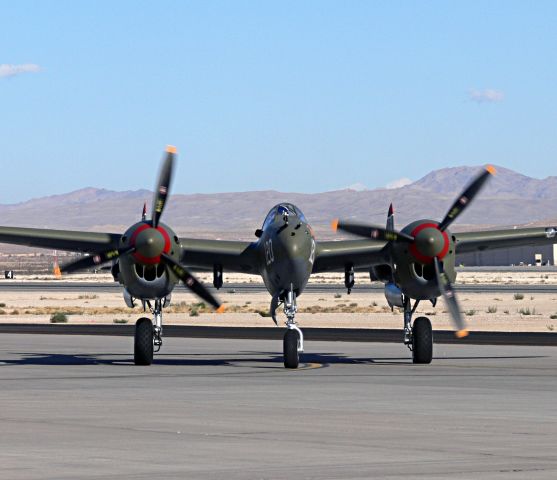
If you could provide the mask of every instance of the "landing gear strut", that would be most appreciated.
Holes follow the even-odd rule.
[[[420,317],[415,320],[412,327],[412,317],[416,310],[420,300],[416,300],[412,308],[409,296],[404,296],[403,304],[404,312],[404,342],[412,352],[413,359],[413,363],[420,364],[428,364],[432,362],[433,344],[433,339],[431,323],[427,317]]]
[[[153,360],[153,355],[160,350],[162,343],[162,310],[163,304],[161,300],[157,299],[153,308],[149,301],[144,301],[144,309],[149,308],[154,318],[154,323],[148,318],[140,318],[136,323],[134,341],[134,363],[137,365],[151,365]]]
[[[286,324],[287,330],[284,336],[283,344],[284,364],[285,368],[296,369],[299,364],[299,353],[304,352],[304,340],[303,333],[296,323],[295,319],[295,315],[297,311],[296,295],[291,287],[287,294],[284,303],[284,312],[287,318]]]

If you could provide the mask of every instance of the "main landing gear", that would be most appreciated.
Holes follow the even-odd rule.
[[[150,301],[145,301],[144,306],[148,306],[154,318],[154,323],[148,318],[144,317],[139,319],[136,323],[134,341],[134,363],[137,365],[151,365],[153,360],[153,355],[160,350],[162,343],[162,301],[158,298],[152,308]]]
[[[404,342],[412,352],[413,358],[413,363],[420,364],[428,364],[432,362],[433,346],[433,339],[431,321],[426,317],[418,317],[414,322],[412,327],[412,315],[414,314],[419,303],[419,300],[416,300],[412,308],[409,297],[405,296],[403,301],[404,315]]]
[[[292,289],[288,292],[284,301],[284,312],[287,318],[286,324],[287,330],[284,336],[283,342],[284,368],[294,369],[298,367],[299,363],[299,353],[304,352],[304,340],[303,333],[296,323],[295,319],[295,315],[297,311],[296,295]]]

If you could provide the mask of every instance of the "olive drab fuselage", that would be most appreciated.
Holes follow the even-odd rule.
[[[282,296],[291,289],[298,295],[302,293],[310,277],[315,259],[316,245],[312,230],[301,211],[294,204],[278,204],[269,212],[260,231],[260,238],[258,244],[260,260],[260,272],[267,289],[271,295]]]

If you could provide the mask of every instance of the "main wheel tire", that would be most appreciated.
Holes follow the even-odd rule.
[[[148,318],[141,318],[136,322],[134,342],[134,361],[136,365],[151,365],[153,360],[153,335],[154,331],[152,321]]]
[[[433,339],[431,323],[427,317],[420,317],[415,320],[412,330],[413,354],[413,363],[420,364],[428,364],[432,362],[433,346]]]
[[[299,338],[298,333],[294,330],[288,329],[284,336],[283,342],[284,364],[285,368],[293,369],[297,368],[299,364],[298,345]]]

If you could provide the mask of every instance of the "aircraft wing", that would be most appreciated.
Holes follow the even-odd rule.
[[[317,242],[316,247],[316,257],[314,262],[313,273],[332,271],[344,271],[346,266],[352,266],[356,269],[366,269],[374,265],[388,263],[388,259],[385,248],[387,242],[380,242],[368,240],[347,240],[343,241],[331,241]]]
[[[259,274],[258,265],[262,262],[259,258],[255,242],[213,240],[182,238],[181,241],[184,252],[181,263],[189,267],[200,270],[211,270],[215,264],[221,265],[225,271],[244,273]],[[313,273],[329,271],[344,271],[346,265],[352,265],[357,269],[364,269],[374,265],[386,263],[384,251],[386,242],[375,242],[368,240],[349,240],[347,241],[335,241],[317,242]]]
[[[200,270],[213,270],[213,265],[221,265],[225,271],[232,272],[258,274],[260,273],[258,269],[259,261],[255,242],[214,240],[183,238],[180,239],[184,252],[181,261],[185,266]]]
[[[544,227],[517,229],[454,233],[456,244],[456,253],[462,253],[520,246],[539,245],[544,245],[557,243],[557,227],[554,226],[550,227]]]
[[[91,253],[113,249],[118,247],[121,236],[122,235],[118,234],[45,229],[12,227],[0,226],[0,243],[4,243],[59,250],[76,251]]]

